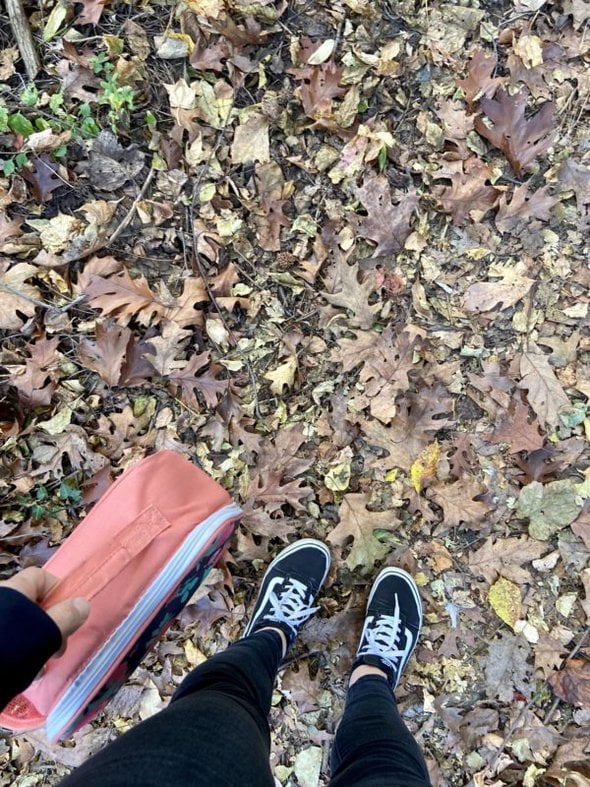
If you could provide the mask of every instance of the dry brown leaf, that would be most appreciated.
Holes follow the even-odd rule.
[[[488,270],[488,275],[501,276],[500,280],[491,282],[477,282],[469,287],[464,294],[463,303],[464,307],[467,311],[482,312],[488,312],[499,306],[503,309],[513,306],[529,292],[535,280],[526,276],[527,270],[525,265],[519,262],[515,265],[510,264],[494,266]]]
[[[267,117],[257,113],[249,116],[245,123],[240,124],[235,131],[231,151],[232,164],[236,165],[255,162],[266,163],[270,161],[269,121]]]
[[[433,175],[437,179],[450,179],[452,184],[438,189],[438,195],[443,211],[450,214],[455,224],[462,226],[471,220],[480,221],[490,209],[494,208],[500,192],[487,182],[492,174],[491,169],[477,158],[473,156],[464,161],[447,162],[443,169]]]
[[[548,361],[548,356],[540,352],[535,347],[531,347],[520,355],[520,371],[522,379],[517,386],[527,392],[527,400],[538,417],[541,423],[554,427],[559,423],[559,411],[570,404],[569,400]]]
[[[529,118],[525,116],[528,94],[524,89],[512,96],[502,88],[495,93],[494,98],[483,98],[479,104],[493,125],[489,127],[479,115],[475,121],[475,127],[479,134],[491,142],[495,147],[504,152],[515,172],[519,175],[530,167],[538,156],[546,152],[554,142],[556,125],[554,121],[555,105],[552,101],[545,103],[542,108]]]
[[[507,412],[500,421],[491,435],[489,435],[489,440],[494,443],[509,443],[508,453],[516,453],[522,451],[532,452],[543,447],[544,439],[539,430],[539,422],[535,419],[529,424],[529,408],[521,402],[517,402],[512,412]]]
[[[586,167],[572,159],[567,159],[562,165],[559,172],[559,181],[567,188],[571,188],[575,194],[578,212],[583,215],[588,212],[586,206],[590,205],[590,168]]]
[[[371,466],[386,469],[397,467],[409,472],[411,465],[439,430],[450,427],[454,422],[452,415],[454,403],[441,385],[430,388],[424,388],[417,394],[410,394],[400,399],[398,411],[388,427],[373,419],[363,420],[359,419],[361,430],[367,442],[387,452],[388,456],[370,461]]]
[[[464,91],[465,97],[471,111],[473,111],[477,100],[483,96],[488,97],[493,96],[502,80],[501,78],[491,76],[497,65],[497,59],[494,52],[479,48],[472,57],[468,66],[468,75],[466,78],[457,80],[456,84]]]
[[[470,553],[468,561],[470,569],[477,576],[482,575],[491,585],[500,575],[518,584],[523,584],[531,581],[531,574],[522,564],[538,559],[548,547],[544,544],[523,534],[519,537],[497,538],[499,539],[488,538],[480,548]]]
[[[339,524],[328,534],[327,539],[331,544],[342,549],[352,539],[352,545],[350,551],[345,561],[350,569],[354,570],[359,566],[365,571],[371,571],[376,561],[383,559],[390,549],[389,543],[380,541],[375,535],[375,530],[393,531],[401,524],[394,511],[378,512],[372,512],[367,509],[370,499],[366,494],[361,493],[345,494],[339,509]]]
[[[9,383],[17,389],[21,402],[28,407],[46,406],[50,404],[56,387],[55,374],[58,359],[57,352],[59,341],[58,336],[51,339],[41,338],[29,346],[30,357],[26,361],[24,369],[15,367]]]
[[[20,262],[10,266],[9,259],[0,259],[0,328],[16,330],[21,328],[27,318],[35,314],[37,305],[29,299],[39,300],[40,294],[37,288],[26,282],[38,273],[37,267],[28,263]]]
[[[516,187],[512,195],[511,200],[508,204],[506,192],[501,195],[498,202],[498,211],[495,218],[495,225],[500,232],[505,233],[513,229],[523,221],[533,218],[549,222],[551,208],[559,201],[559,197],[550,195],[548,185],[533,192],[529,191],[526,183]]]
[[[87,338],[82,339],[78,348],[78,357],[84,366],[98,373],[107,384],[112,386],[120,384],[122,368],[133,340],[133,333],[127,328],[117,324],[112,320],[107,319],[96,324],[96,342],[94,343]]]
[[[555,695],[566,702],[570,704],[585,708],[590,708],[590,663],[582,659],[575,658],[567,661],[561,671],[555,672],[548,677],[548,682],[552,688]]]
[[[344,69],[330,62],[316,66],[310,66],[300,69],[292,69],[291,71],[297,78],[302,80],[301,84],[295,91],[295,95],[301,100],[305,114],[313,120],[331,116],[333,99],[345,93],[346,89],[339,85],[343,75]]]
[[[382,305],[378,302],[369,305],[369,298],[375,290],[375,286],[373,278],[369,276],[363,283],[359,283],[359,271],[358,264],[348,265],[345,257],[341,254],[338,261],[338,270],[340,282],[339,292],[333,293],[322,292],[323,296],[331,304],[348,310],[352,312],[349,322],[354,327],[365,329],[371,328],[376,319]]]
[[[489,510],[489,506],[485,502],[473,499],[481,494],[484,490],[475,479],[461,479],[451,484],[437,487],[430,487],[433,491],[432,499],[443,509],[443,521],[440,527],[435,531],[435,536],[452,527],[462,526],[477,531]]]
[[[104,315],[113,315],[122,325],[127,325],[134,316],[144,327],[158,321],[166,311],[166,306],[161,302],[150,288],[146,279],[142,275],[133,280],[125,269],[122,273],[105,278],[97,275],[91,275],[88,283],[84,289],[91,307],[101,310]]]
[[[401,249],[410,232],[411,217],[418,207],[418,200],[415,191],[396,195],[396,204],[392,202],[391,190],[387,178],[381,175],[369,175],[363,182],[362,186],[358,188],[356,193],[367,213],[366,217],[359,218],[358,227],[358,235],[378,243],[372,257],[377,257],[395,254]]]
[[[196,392],[200,393],[203,397],[208,408],[217,406],[219,398],[227,388],[229,380],[217,378],[222,368],[217,365],[211,365],[207,371],[201,371],[209,364],[210,353],[206,351],[196,355],[192,355],[188,361],[182,368],[173,370],[169,374],[170,384],[173,390],[179,390],[182,399],[191,407],[200,410],[200,406],[196,397]]]

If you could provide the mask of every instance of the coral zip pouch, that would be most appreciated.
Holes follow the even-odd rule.
[[[10,703],[0,715],[0,725],[15,731],[30,730],[45,724],[47,738],[52,741],[65,738],[100,712],[188,601],[231,538],[240,511],[220,485],[178,453],[166,449],[138,462],[115,482],[43,567],[60,579],[43,602],[44,609],[71,596],[83,596],[91,602],[91,613],[82,627],[69,637],[64,655],[49,661],[41,677]]]

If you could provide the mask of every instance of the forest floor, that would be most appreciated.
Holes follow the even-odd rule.
[[[240,636],[265,566],[286,542],[311,535],[329,543],[334,561],[317,616],[305,627],[273,698],[272,766],[283,786],[327,784],[327,764],[370,584],[381,565],[400,565],[415,574],[426,614],[423,635],[398,692],[400,708],[426,755],[434,785],[590,785],[590,423],[589,412],[590,7],[585,0],[468,0],[458,3],[354,0],[169,0],[52,2],[25,5],[44,69],[29,83],[6,17],[0,12],[0,183],[1,475],[0,570],[3,577],[26,565],[42,565],[119,473],[153,450],[172,447],[198,462],[242,505],[245,514],[228,556],[103,714],[67,744],[50,747],[36,734],[0,738],[0,785],[52,784],[115,736],[162,708],[187,671]]]

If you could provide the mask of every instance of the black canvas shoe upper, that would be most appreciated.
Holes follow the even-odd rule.
[[[285,633],[289,648],[292,644],[299,628],[319,607],[314,606],[315,598],[326,578],[330,565],[330,554],[326,545],[313,539],[302,539],[287,547],[271,562],[264,576],[253,613],[244,635],[247,636],[261,628],[272,626],[278,628]]]
[[[362,664],[377,667],[385,672],[392,688],[396,687],[403,671],[413,652],[421,629],[422,619],[422,605],[418,589],[412,577],[400,568],[386,568],[378,576],[373,585],[369,598],[365,621],[353,669]]]

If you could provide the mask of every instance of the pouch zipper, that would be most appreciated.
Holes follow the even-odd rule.
[[[234,504],[230,504],[213,514],[193,529],[161,572],[138,600],[131,611],[73,681],[48,715],[46,723],[46,732],[49,740],[54,739],[70,722],[93,695],[115,662],[125,651],[126,646],[141,630],[146,620],[153,616],[190,568],[201,550],[224,522],[239,517],[241,510]]]

